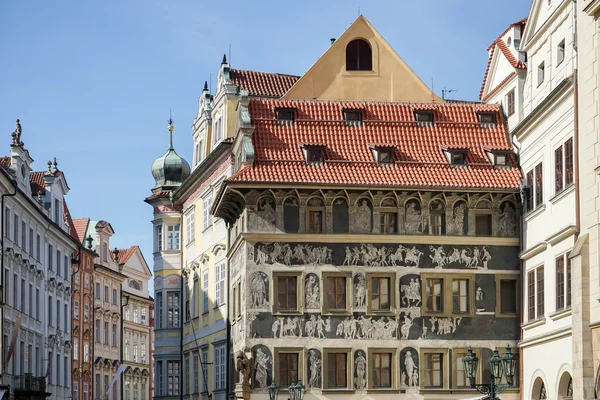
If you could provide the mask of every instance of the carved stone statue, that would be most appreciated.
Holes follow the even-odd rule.
[[[355,231],[361,233],[370,233],[372,228],[371,208],[369,206],[367,200],[363,199],[358,207],[355,216]]]
[[[252,364],[250,359],[246,355],[244,351],[238,351],[236,355],[236,369],[239,373],[240,381],[243,385],[249,385],[249,380],[251,375],[252,369]]]

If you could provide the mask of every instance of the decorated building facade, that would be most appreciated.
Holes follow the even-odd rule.
[[[234,172],[219,189],[211,211],[230,226],[228,254],[231,337],[239,374],[235,392],[238,398],[268,398],[268,387],[275,384],[283,390],[299,379],[307,386],[306,398],[331,398],[342,393],[384,398],[395,392],[402,398],[463,398],[470,394],[461,360],[470,345],[482,360],[477,374],[479,382],[489,375],[486,363],[495,347],[516,346],[519,335],[519,259],[520,175],[510,142],[501,106],[475,103],[445,102],[433,94],[397,55],[362,15],[280,99],[255,98],[242,89],[238,95],[236,132],[233,142]],[[518,398],[518,379],[502,398]]]

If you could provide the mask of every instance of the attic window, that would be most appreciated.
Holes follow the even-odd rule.
[[[310,145],[301,145],[301,146],[307,165],[323,165],[324,161],[324,146]]]
[[[450,149],[443,147],[442,148],[445,156],[449,164],[453,166],[462,166],[466,165],[466,161],[468,149]]]
[[[369,146],[375,161],[379,167],[394,167],[394,154],[395,148],[391,147]]]
[[[278,125],[293,125],[294,121],[295,111],[293,108],[275,108],[276,120]]]
[[[485,151],[488,158],[493,165],[499,167],[505,167],[509,165],[510,155],[507,151],[494,151],[484,147],[484,151]]]
[[[356,39],[347,44],[346,50],[346,71],[372,71],[372,52],[370,44],[366,41],[362,39]]]
[[[434,122],[434,115],[433,111],[414,111],[415,119],[417,122],[417,126],[422,126],[429,127],[433,126]]]
[[[491,112],[480,112],[478,113],[477,114],[479,123],[481,127],[486,128],[496,128],[497,125],[496,114]]]
[[[360,126],[362,123],[362,110],[358,109],[343,109],[342,111],[344,119],[345,125],[348,126]]]

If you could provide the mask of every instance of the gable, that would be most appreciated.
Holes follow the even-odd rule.
[[[521,46],[521,50],[527,50],[528,46],[534,39],[547,22],[555,15],[557,10],[570,3],[572,0],[558,0],[552,1],[549,5],[547,0],[533,0],[529,13],[527,22],[522,39]]]
[[[282,98],[289,100],[309,100],[313,99],[328,100],[392,101],[397,102],[443,102],[419,78],[363,16],[361,15],[329,48],[325,53],[291,88]],[[370,46],[372,53],[372,70],[352,71],[346,71],[346,49],[348,44],[355,39],[361,39],[366,41]]]
[[[124,250],[119,250],[119,263],[125,265],[125,269],[136,272],[141,275],[150,278],[152,274],[147,264],[145,259],[142,254],[139,246],[132,246],[131,248]]]
[[[508,78],[514,76],[516,68],[524,68],[524,64],[517,63],[513,56],[509,61],[506,52],[502,51],[501,47],[503,43],[496,43],[493,48],[491,56],[489,60],[480,94],[480,100],[486,101],[487,97],[501,85],[505,84]]]

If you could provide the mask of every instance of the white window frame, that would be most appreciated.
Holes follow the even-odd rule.
[[[212,217],[210,213],[210,210],[212,206],[212,193],[211,193],[203,199],[203,230],[205,230],[209,228],[212,224]]]
[[[206,268],[203,272],[203,278],[202,295],[203,305],[202,309],[203,314],[205,314],[209,312],[209,301],[208,294],[209,276],[209,272]]]
[[[215,375],[215,390],[225,389],[226,380],[225,377],[226,375],[225,371],[226,363],[226,349],[225,345],[215,346],[214,351]]]
[[[172,251],[180,250],[181,226],[180,224],[167,225],[167,250]]]
[[[193,242],[194,242],[195,238],[195,209],[191,208],[193,209],[186,215],[186,239],[187,241],[186,245],[188,245]]]
[[[222,260],[215,264],[215,308],[221,307],[225,304],[226,292],[225,293],[226,264],[226,260]]]

